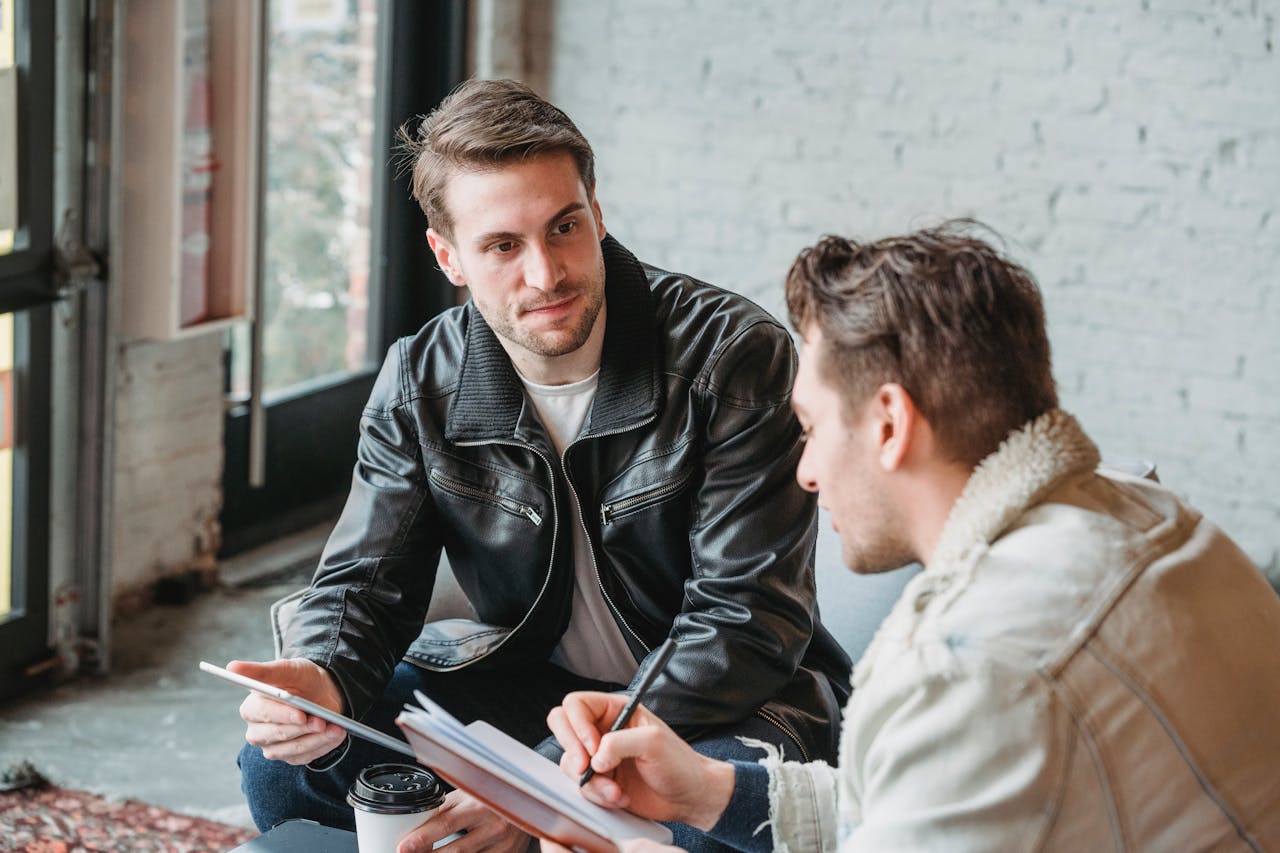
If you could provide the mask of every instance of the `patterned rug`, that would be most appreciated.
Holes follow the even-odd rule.
[[[180,853],[222,853],[256,836],[256,832],[203,819],[185,816],[135,801],[110,802],[100,796],[44,785],[0,792],[0,850],[27,853],[79,853],[85,851]]]

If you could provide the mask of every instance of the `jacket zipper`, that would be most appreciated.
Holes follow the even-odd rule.
[[[643,493],[624,498],[609,504],[602,504],[600,508],[601,521],[602,525],[607,525],[611,519],[641,504],[660,498],[677,490],[683,486],[689,478],[689,473],[684,476]]]
[[[533,446],[510,441],[491,440],[485,441],[457,442],[459,446],[482,446],[488,444],[494,444],[514,447],[534,452],[546,465],[549,472],[553,528],[551,553],[543,583],[535,600],[519,623],[498,643],[482,655],[478,657],[448,668],[436,670],[446,672],[463,669],[493,654],[505,645],[527,622],[536,609],[544,595],[551,579],[551,569],[558,538],[558,515],[555,511],[556,498],[554,468],[548,456]]]
[[[644,650],[647,654],[652,651],[651,647],[643,641],[626,620],[604,587],[598,564],[582,512],[581,503],[571,480],[568,476],[566,462],[568,452],[580,439],[567,446],[561,457],[561,463],[568,489],[577,507],[580,524],[587,539],[593,568],[596,578],[599,591],[617,620]],[[588,436],[593,439],[606,437],[639,428],[647,425],[657,419],[655,414],[645,421],[626,428],[621,428]]]
[[[429,478],[437,482],[446,490],[464,497],[469,497],[497,507],[507,512],[524,517],[536,525],[541,525],[542,517],[535,508],[480,489],[447,476],[434,469],[430,473]]]
[[[755,713],[774,726],[791,739],[801,754],[802,760],[806,763],[812,761],[802,741],[794,729],[777,715],[761,706],[756,712]]]

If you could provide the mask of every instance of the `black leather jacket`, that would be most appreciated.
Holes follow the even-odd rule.
[[[606,601],[638,661],[670,634],[679,646],[645,703],[686,737],[759,713],[794,739],[808,758],[835,759],[840,712],[848,695],[850,660],[817,619],[813,566],[817,504],[795,481],[800,431],[788,404],[796,359],[791,337],[772,317],[739,295],[643,265],[611,237],[605,239],[607,322],[597,393],[581,435],[559,459],[498,339],[471,304],[448,310],[391,348],[364,413],[351,494],[289,632],[289,654],[313,659],[333,674],[357,717],[373,703],[400,657],[431,670],[506,665],[550,656],[568,622],[574,576],[570,502],[579,502]],[[478,618],[423,623],[442,546]]]

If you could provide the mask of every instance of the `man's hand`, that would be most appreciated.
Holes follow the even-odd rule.
[[[282,760],[292,765],[306,764],[332,751],[342,742],[346,735],[342,728],[287,705],[256,693],[251,693],[240,706],[240,715],[247,724],[246,741],[262,748],[264,757],[270,760]],[[340,690],[328,672],[314,662],[303,659],[287,659],[268,662],[231,661],[227,666],[228,670],[281,688],[293,694],[340,713],[344,711],[344,702]]]
[[[525,853],[531,842],[531,837],[496,814],[466,792],[456,790],[449,793],[439,810],[422,825],[405,837],[397,846],[396,853],[428,853],[436,842],[464,829],[466,834],[451,842],[445,849],[451,853]]]
[[[626,695],[588,692],[571,693],[548,715],[548,725],[565,750],[559,766],[576,781],[590,762],[596,774],[582,790],[586,797],[605,807],[626,809],[645,818],[685,823],[707,832],[716,824],[733,794],[735,779],[733,765],[699,755],[661,720],[640,706],[625,729],[608,734],[608,729],[627,701]]]
[[[684,853],[683,848],[660,844],[649,839],[628,839],[621,841],[620,846],[623,853]],[[555,842],[543,838],[540,842],[541,853],[573,853],[573,851]]]

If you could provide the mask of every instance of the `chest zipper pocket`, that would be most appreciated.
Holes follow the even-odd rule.
[[[494,506],[510,514],[524,518],[536,525],[541,525],[543,519],[540,513],[533,507],[487,491],[449,477],[433,469],[428,478],[446,491],[458,496]]]
[[[678,477],[637,494],[621,498],[610,503],[601,504],[600,509],[601,524],[606,525],[617,518],[662,500],[680,490],[687,483],[691,476],[691,472],[687,472]]]

